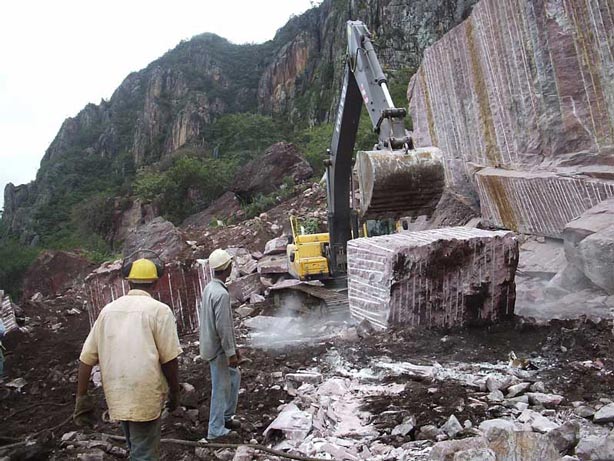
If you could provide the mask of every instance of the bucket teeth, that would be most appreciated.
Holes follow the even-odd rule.
[[[442,195],[445,185],[445,176],[442,155],[438,148],[419,148],[407,153],[403,151],[362,151],[357,153],[358,178],[360,193],[360,214],[363,219],[369,219],[398,218],[408,216],[431,215]]]

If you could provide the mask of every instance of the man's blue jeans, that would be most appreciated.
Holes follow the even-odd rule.
[[[209,362],[211,374],[211,394],[210,411],[208,429],[208,440],[229,434],[230,430],[225,428],[225,422],[231,419],[236,413],[241,375],[239,369],[229,367],[226,355],[222,352]]]
[[[155,420],[146,422],[121,421],[121,426],[126,437],[126,441],[130,452],[130,461],[158,461],[160,457],[160,448],[161,418]]]

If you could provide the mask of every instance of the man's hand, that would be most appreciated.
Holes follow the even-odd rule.
[[[168,400],[166,404],[166,409],[167,407],[168,411],[172,413],[174,411],[178,408],[180,401],[180,394],[179,390],[174,390],[176,391],[170,391],[168,396]]]
[[[235,368],[239,365],[239,361],[237,356],[236,354],[229,357],[228,358],[228,366],[232,368]]]
[[[90,395],[86,394],[85,395],[77,396],[73,416],[73,420],[76,425],[80,427],[93,427],[96,422],[94,411],[95,411],[94,399]]]

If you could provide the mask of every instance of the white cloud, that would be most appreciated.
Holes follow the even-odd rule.
[[[139,70],[177,45],[180,41],[205,32],[213,32],[235,43],[261,42],[272,39],[276,30],[284,25],[292,14],[300,14],[311,6],[311,0],[176,0],[172,2],[157,0],[108,0],[104,2],[86,2],[78,0],[22,0],[3,3],[0,9],[0,137],[0,188],[9,182],[20,184],[34,179],[37,167],[47,147],[66,118],[74,115],[89,102],[99,103],[102,98],[108,99],[114,90],[130,72]],[[4,198],[0,189],[0,207]]]

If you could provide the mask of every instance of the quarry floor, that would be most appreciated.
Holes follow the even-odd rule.
[[[614,346],[610,324],[585,321],[554,321],[547,325],[537,326],[518,318],[514,322],[488,327],[452,332],[431,331],[415,332],[396,330],[373,334],[361,339],[325,339],[293,346],[266,350],[247,348],[244,353],[253,360],[243,371],[238,413],[243,425],[239,433],[240,440],[263,442],[263,431],[279,412],[280,405],[293,400],[284,389],[282,375],[300,370],[317,369],[326,377],[334,373],[330,358],[331,352],[351,369],[360,370],[379,356],[420,365],[467,363],[506,363],[511,351],[538,364],[537,378],[545,382],[548,387],[565,396],[567,403],[576,400],[594,402],[603,397],[612,398],[614,391]],[[71,315],[67,312],[76,305],[67,299],[48,302],[23,306],[31,332],[12,334],[6,342],[7,354],[4,383],[0,385],[0,445],[6,445],[43,431],[34,437],[37,443],[8,450],[11,459],[76,459],[83,448],[68,448],[59,441],[64,433],[77,430],[70,419],[73,406],[78,354],[89,328],[86,312]],[[393,427],[400,422],[376,416],[391,407],[402,408],[415,417],[418,426],[429,424],[442,425],[453,412],[460,421],[468,419],[475,423],[497,416],[484,414],[484,410],[473,410],[467,405],[461,414],[456,410],[459,400],[466,398],[467,388],[452,381],[439,383],[440,392],[434,397],[429,390],[433,385],[427,380],[420,381],[402,374],[385,380],[406,386],[394,399],[382,396],[366,399],[363,408],[375,415],[374,424],[382,431],[381,442],[391,445],[402,444],[410,438],[387,435],[386,427]],[[166,417],[162,426],[163,437],[197,440],[205,436],[210,392],[207,366],[197,358],[196,335],[181,338],[186,350],[181,360],[180,381],[190,383],[195,389],[188,406]],[[197,459],[193,450],[164,444],[162,460]],[[120,435],[118,424],[101,421],[94,431]],[[602,369],[576,367],[574,362],[600,360]],[[101,389],[97,388],[94,393],[97,397],[100,414],[104,413],[105,405]],[[22,377],[26,382],[20,390],[5,384]]]

